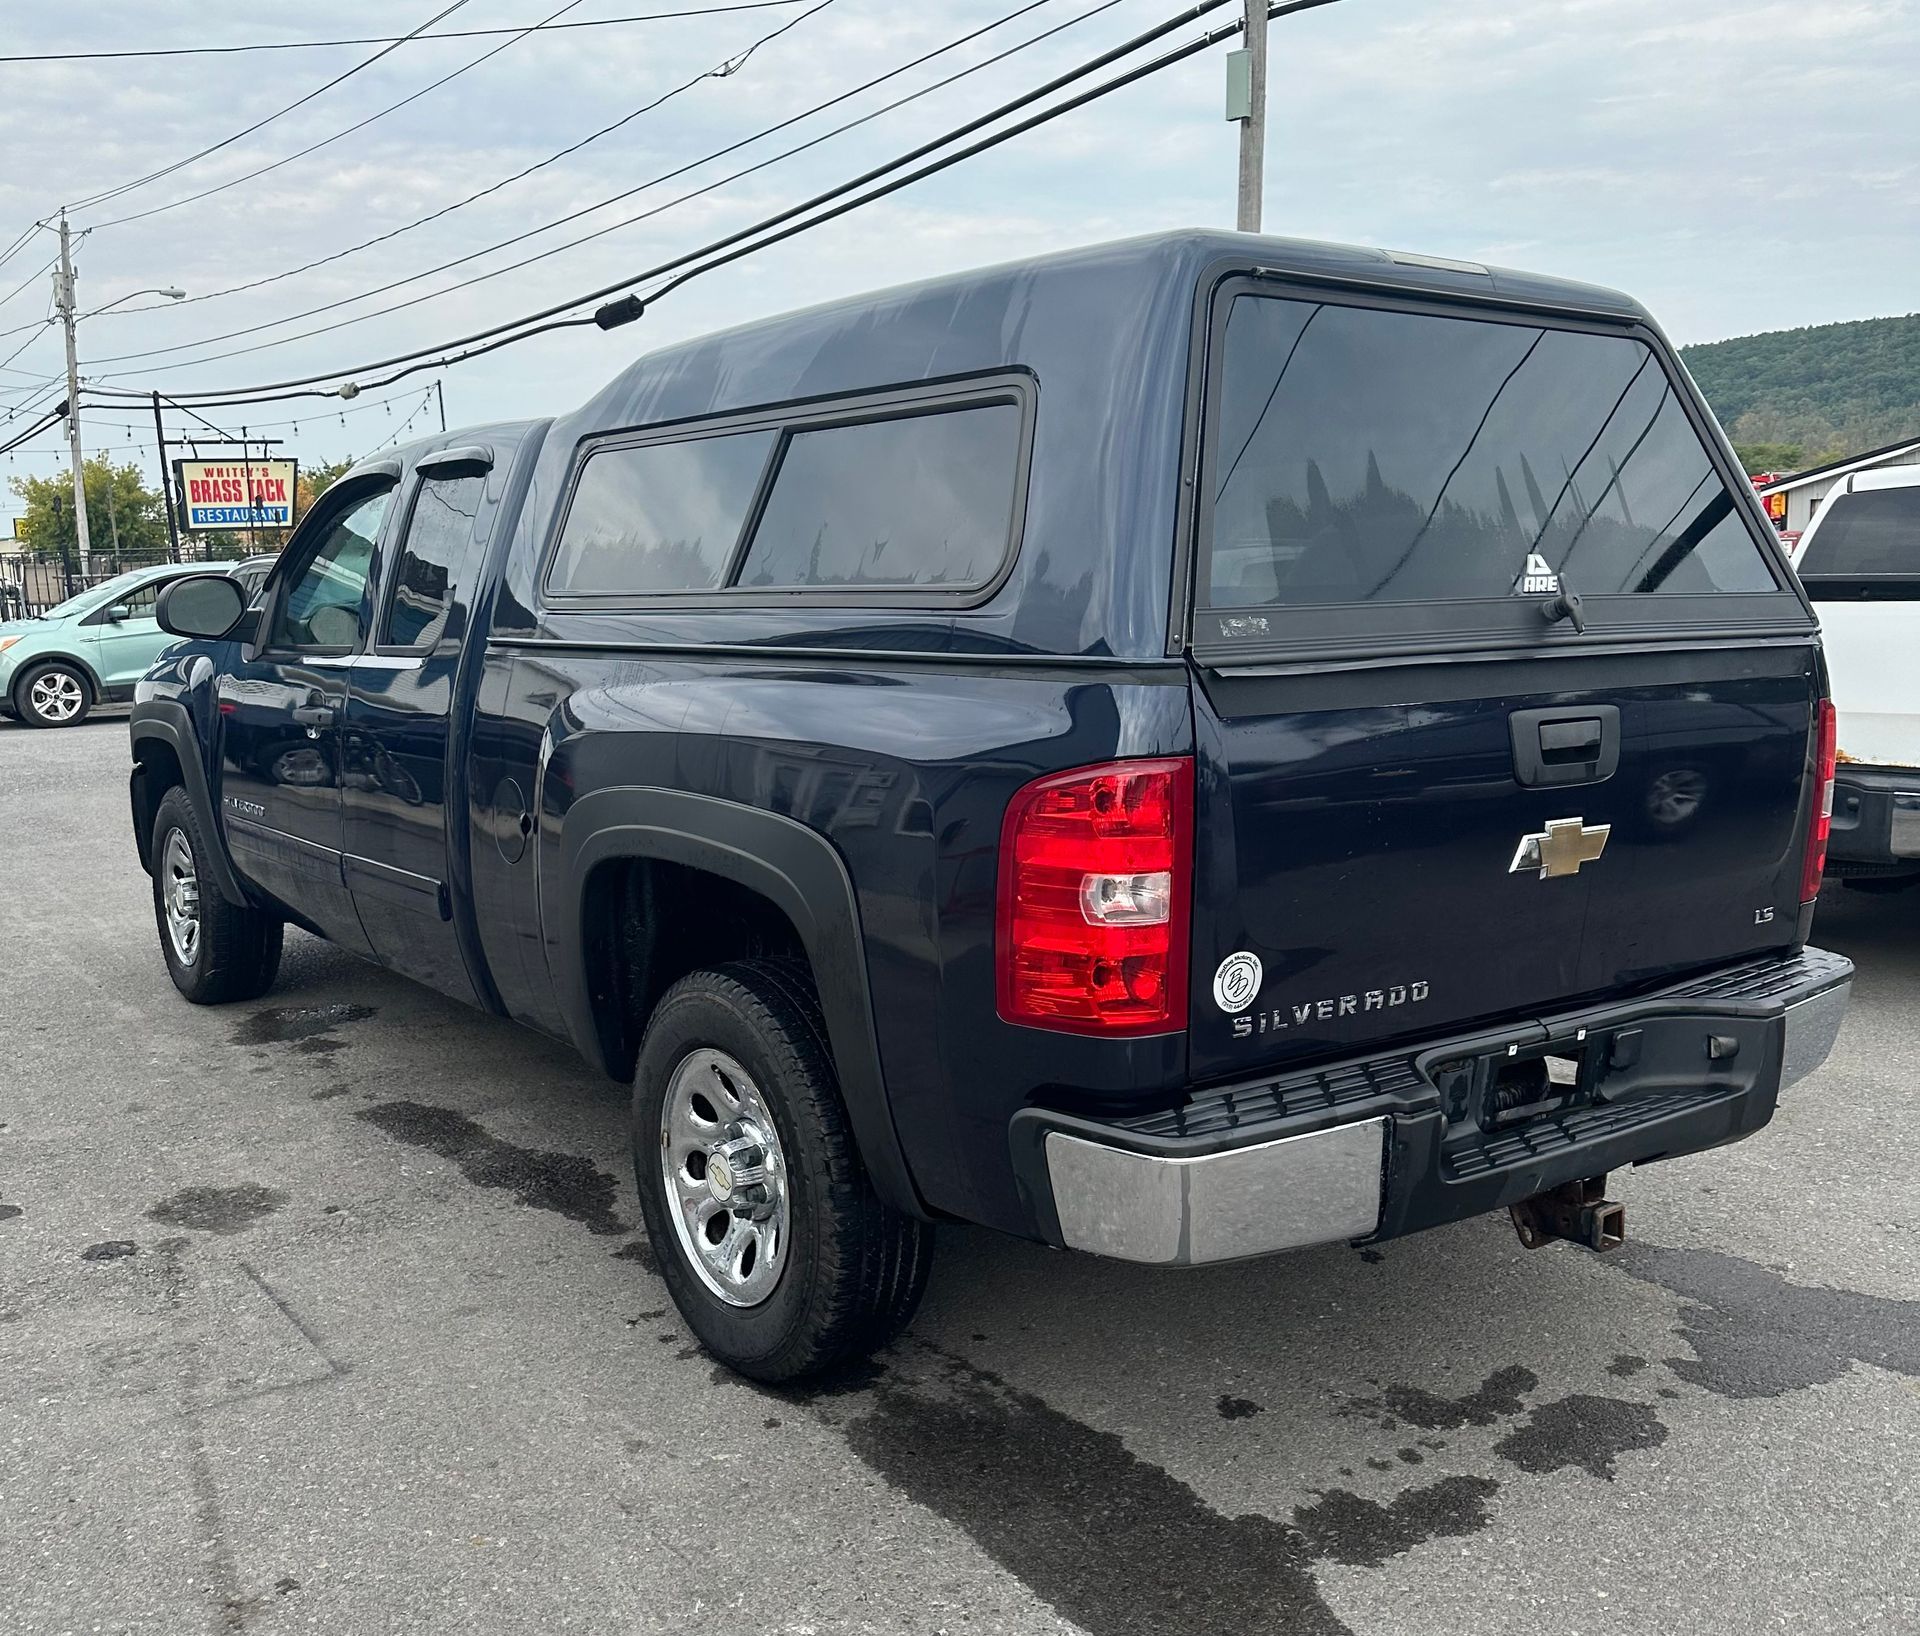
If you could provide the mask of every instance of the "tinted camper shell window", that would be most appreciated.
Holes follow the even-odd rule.
[[[1207,366],[1194,515],[1192,644],[1204,658],[1243,655],[1372,659],[1431,652],[1526,649],[1757,628],[1804,631],[1807,617],[1752,500],[1659,338],[1643,325],[1297,285],[1243,276],[1222,283],[1206,313]],[[1548,629],[1531,575],[1543,565],[1582,597],[1588,633]]]
[[[993,380],[877,393],[819,404],[772,407],[704,422],[592,438],[583,444],[544,575],[544,599],[555,607],[736,606],[868,600],[918,606],[970,606],[988,597],[1004,577],[1019,546],[1035,396],[1026,376],[1006,375]]]

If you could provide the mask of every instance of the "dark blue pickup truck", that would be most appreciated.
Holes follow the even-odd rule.
[[[1615,1242],[1625,1225],[1606,1173],[1748,1136],[1829,1050],[1847,1003],[1850,964],[1807,945],[1826,839],[1834,744],[1816,623],[1721,433],[1649,316],[1616,293],[1432,258],[1221,234],[1182,232],[960,275],[747,326],[641,358],[573,415],[448,433],[359,464],[314,508],[251,607],[220,580],[185,581],[161,608],[178,645],[143,682],[132,723],[134,825],[169,970],[189,1000],[242,1000],[269,987],[287,923],[564,1040],[632,1091],[638,1191],[666,1281],[700,1340],[748,1375],[790,1379],[879,1345],[908,1321],[928,1275],[932,1223],[955,1220],[1142,1263],[1202,1263],[1397,1234],[1509,1207],[1525,1241]]]

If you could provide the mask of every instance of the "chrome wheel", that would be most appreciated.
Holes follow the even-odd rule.
[[[174,829],[168,835],[161,864],[160,888],[168,935],[174,954],[183,967],[195,965],[200,944],[200,904],[197,874],[190,845],[181,829]]]
[[[33,680],[28,690],[28,702],[35,714],[50,724],[63,724],[74,719],[80,712],[86,698],[80,680],[69,671],[53,670],[42,674]]]
[[[674,1069],[661,1106],[660,1150],[667,1205],[685,1258],[707,1288],[730,1306],[753,1307],[770,1297],[784,1267],[789,1227],[788,1176],[779,1137],[763,1097],[741,1065],[726,1052],[704,1047],[690,1052]]]

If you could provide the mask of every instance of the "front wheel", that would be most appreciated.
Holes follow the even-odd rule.
[[[162,951],[173,983],[184,997],[197,1004],[219,1004],[256,998],[265,993],[275,978],[282,951],[283,924],[254,907],[233,905],[221,893],[208,868],[212,845],[186,792],[177,786],[166,793],[156,813],[151,852],[154,907]]]
[[[22,720],[33,727],[52,728],[76,725],[86,718],[92,703],[91,688],[87,677],[77,668],[63,661],[50,661],[27,669],[15,689],[15,706]]]
[[[806,979],[773,962],[747,961],[692,974],[672,987],[657,1006],[642,1043],[633,1092],[633,1146],[642,1212],[668,1290],[690,1328],[713,1356],[748,1377],[778,1383],[822,1372],[882,1347],[908,1324],[924,1290],[931,1258],[931,1228],[884,1204],[872,1190],[841,1102],[816,1002]]]

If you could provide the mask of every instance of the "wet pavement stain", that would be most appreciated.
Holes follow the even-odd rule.
[[[376,1008],[361,1004],[336,1003],[322,1006],[270,1008],[253,1013],[233,1030],[229,1038],[236,1045],[255,1046],[308,1040],[326,1034],[343,1025],[365,1021],[376,1015]]]
[[[1384,1504],[1339,1490],[1319,1495],[1285,1522],[1256,1514],[1223,1515],[1177,1478],[1131,1453],[1118,1435],[1085,1425],[975,1365],[930,1348],[937,1370],[930,1379],[881,1372],[841,1428],[850,1449],[895,1491],[955,1523],[984,1551],[1089,1636],[1169,1636],[1175,1632],[1231,1631],[1237,1636],[1351,1636],[1347,1627],[1320,1595],[1313,1571],[1319,1561],[1376,1566],[1431,1539],[1469,1534],[1488,1525],[1488,1504],[1501,1486],[1489,1477],[1457,1476],[1409,1489]]]
[[[615,1251],[611,1252],[611,1258],[621,1260],[637,1262],[649,1273],[658,1274],[658,1262],[650,1241],[643,1237],[637,1239]]]
[[[16,1220],[24,1215],[24,1207],[8,1203],[0,1203],[0,1221]]]
[[[1523,1396],[1538,1386],[1538,1378],[1524,1366],[1510,1365],[1491,1373],[1475,1391],[1459,1397],[1446,1397],[1415,1387],[1400,1385],[1388,1387],[1380,1399],[1356,1399],[1346,1412],[1377,1417],[1384,1428],[1392,1429],[1398,1419],[1424,1430],[1457,1430],[1467,1425],[1492,1426],[1500,1418],[1518,1415],[1524,1410]]]
[[[1668,1431],[1650,1404],[1596,1395],[1577,1394],[1533,1408],[1528,1421],[1493,1446],[1495,1454],[1536,1476],[1574,1465],[1600,1480],[1613,1481],[1617,1457],[1629,1451],[1655,1449],[1667,1441]]]
[[[148,1219],[164,1224],[225,1235],[240,1232],[287,1203],[286,1193],[252,1183],[225,1187],[189,1187],[155,1204],[146,1213]]]
[[[1117,1435],[1090,1427],[981,1371],[958,1364],[946,1380],[875,1383],[868,1406],[842,1428],[851,1450],[895,1491],[950,1521],[1043,1601],[1091,1636],[1166,1636],[1173,1632],[1233,1631],[1238,1636],[1350,1636],[1316,1589],[1307,1542],[1296,1529],[1263,1516],[1221,1516],[1184,1483],[1131,1453]]]
[[[1616,1355],[1607,1367],[1608,1374],[1617,1378],[1631,1378],[1644,1370],[1647,1366],[1647,1360],[1636,1355],[1623,1353]]]
[[[1318,1556],[1349,1566],[1379,1568],[1390,1558],[1434,1538],[1463,1536],[1487,1526],[1487,1503],[1500,1489],[1496,1480],[1476,1476],[1452,1476],[1423,1487],[1407,1489],[1386,1505],[1343,1490],[1330,1490],[1312,1505],[1295,1509],[1293,1521]]]
[[[133,1256],[138,1253],[138,1246],[131,1240],[115,1240],[93,1244],[80,1252],[80,1259],[91,1262],[111,1261]]]
[[[374,1125],[394,1139],[427,1150],[453,1162],[468,1180],[479,1186],[512,1191],[517,1204],[558,1213],[600,1235],[626,1234],[633,1229],[615,1213],[616,1179],[583,1155],[525,1148],[496,1137],[471,1118],[447,1108],[410,1101],[392,1101],[356,1111],[354,1117]]]
[[[1231,1420],[1248,1418],[1264,1412],[1263,1406],[1249,1399],[1224,1394],[1218,1400],[1216,1406],[1217,1412],[1221,1418]]]
[[[1920,1379],[1920,1302],[1795,1283],[1763,1266],[1722,1252],[1665,1248],[1631,1241],[1607,1259],[1625,1272],[1681,1297],[1680,1332],[1696,1357],[1667,1359],[1668,1367],[1683,1381],[1733,1399],[1769,1398],[1835,1381],[1857,1362]]]

